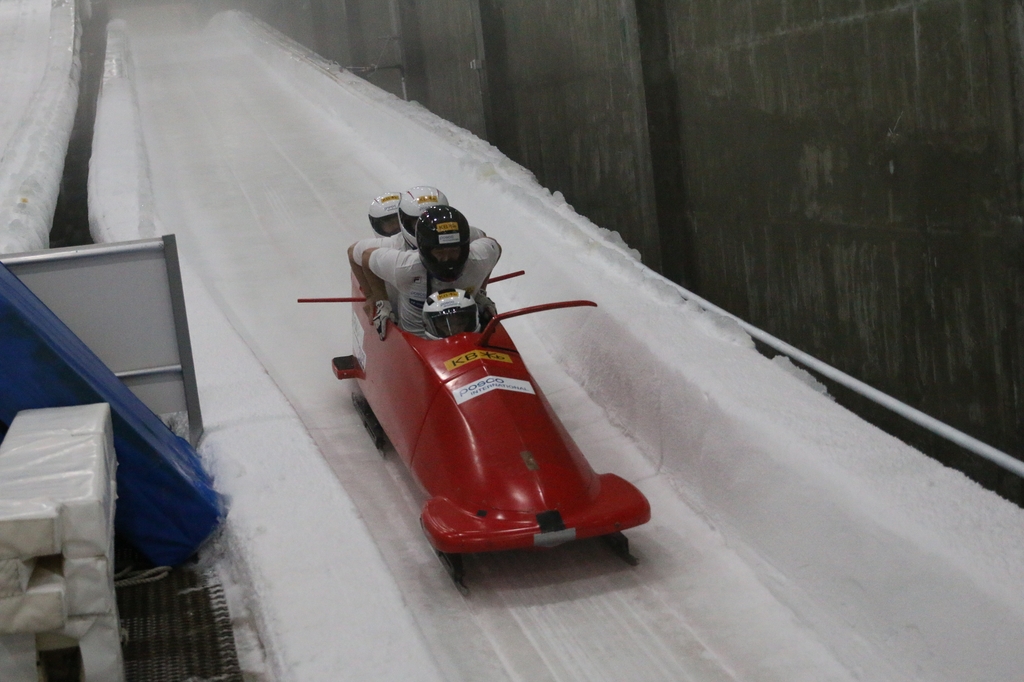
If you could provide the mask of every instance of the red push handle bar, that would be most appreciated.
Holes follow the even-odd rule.
[[[499,276],[488,279],[485,283],[485,285],[509,279],[520,276],[525,274],[525,270],[520,270],[514,272]]]
[[[303,298],[297,299],[297,303],[352,303],[363,302],[367,299],[359,297],[343,297],[339,298]],[[523,275],[525,271],[521,270],[488,279],[484,284],[489,284],[505,280]]]
[[[365,297],[345,297],[343,298],[303,298],[297,299],[297,303],[346,303],[365,302]]]
[[[549,310],[573,307],[598,307],[595,302],[587,300],[572,300],[538,305],[519,309],[496,315],[491,319],[481,335],[478,345],[482,346],[486,346],[490,338],[496,330],[499,323],[505,320],[523,315]]]

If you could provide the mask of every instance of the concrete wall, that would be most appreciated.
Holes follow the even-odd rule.
[[[479,45],[479,26],[476,16],[476,0],[396,0],[400,9],[402,38],[408,72],[409,98],[418,101],[435,113],[486,139],[487,134],[483,108],[480,70],[475,67],[482,63],[482,51]]]
[[[1024,263],[1015,114],[1021,109],[1012,88],[1010,50],[1020,51],[1008,38],[1003,3],[986,0],[731,0],[685,0],[665,4],[669,50],[681,115],[679,133],[685,153],[680,199],[689,207],[686,238],[693,251],[687,279],[702,295],[799,347],[930,414],[1011,452],[1024,453]]]
[[[400,14],[397,0],[381,1],[355,0],[343,0],[346,11],[346,26],[339,28],[339,33],[335,34],[326,30],[322,38],[327,43],[333,38],[339,41],[349,39],[351,54],[348,59],[336,59],[340,65],[350,69],[375,85],[404,98],[405,92],[403,81],[404,70],[400,36]],[[337,5],[339,0],[318,0],[326,6]],[[318,49],[321,54],[327,55]]]
[[[634,5],[631,0],[568,3],[561,0],[479,0],[487,63],[487,76],[493,120],[491,142],[515,160],[534,172],[543,186],[562,192],[570,204],[601,226],[619,231],[625,240],[640,251],[646,264],[657,270],[662,266],[660,251]]]

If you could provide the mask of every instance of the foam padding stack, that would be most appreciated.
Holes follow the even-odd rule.
[[[119,465],[117,470],[119,497],[115,522],[118,533],[156,565],[178,565],[190,557],[219,524],[225,514],[223,502],[189,443],[174,434],[10,271],[0,264],[0,422],[9,426],[19,410],[105,403],[110,405],[115,449]]]
[[[125,678],[113,577],[113,545],[117,464],[114,451],[110,408],[102,404],[23,411],[15,417],[0,447],[0,553],[0,678],[6,682],[36,682],[36,650],[79,646],[84,681],[122,682]]]

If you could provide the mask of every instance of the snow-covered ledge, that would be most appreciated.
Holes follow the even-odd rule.
[[[90,160],[88,186],[90,232],[95,242],[104,243],[157,237],[149,165],[139,118],[139,112],[133,77],[133,60],[124,20],[116,19],[107,25],[107,44],[101,90],[97,105],[92,156]]]
[[[80,9],[87,17],[91,7],[87,0],[55,0],[51,9],[49,47],[45,73],[0,158],[0,253],[13,253],[47,248],[69,140],[73,128],[78,98],[80,67]]]

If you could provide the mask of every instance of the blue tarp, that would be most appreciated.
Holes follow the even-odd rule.
[[[9,425],[20,410],[107,402],[111,407],[118,466],[115,530],[156,565],[177,565],[189,558],[225,517],[224,503],[188,442],[177,436],[116,377],[16,276],[0,263],[0,422]]]

